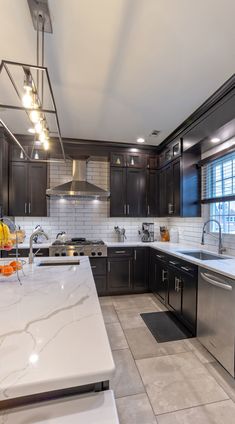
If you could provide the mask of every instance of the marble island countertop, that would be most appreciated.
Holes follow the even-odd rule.
[[[114,363],[105,327],[88,258],[80,258],[80,265],[53,266],[39,267],[38,265],[43,259],[36,259],[34,265],[24,265],[25,274],[22,278],[22,285],[18,283],[15,275],[7,278],[0,278],[0,402],[18,397],[93,383],[110,379],[114,371]],[[56,258],[57,261],[64,261],[64,258]],[[47,262],[56,259],[46,258]],[[70,262],[75,258],[66,258]]]
[[[180,251],[189,251],[202,250],[205,252],[217,255],[217,252],[209,250],[204,246],[200,244],[172,243],[168,242],[131,242],[127,241],[123,243],[119,242],[106,242],[108,247],[129,247],[148,246],[155,249],[174,256],[186,261],[192,263],[210,270],[221,274],[230,278],[235,279],[235,257],[226,256],[226,254],[221,256],[225,259],[201,260],[184,254]]]

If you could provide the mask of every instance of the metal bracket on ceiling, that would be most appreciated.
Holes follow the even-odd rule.
[[[51,19],[49,7],[48,2],[48,0],[28,0],[28,4],[30,11],[33,23],[34,29],[36,30],[43,31],[43,24],[44,26],[44,32],[51,33],[53,32]],[[40,20],[37,18],[41,17],[42,19]]]

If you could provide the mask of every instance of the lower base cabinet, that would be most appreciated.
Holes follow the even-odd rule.
[[[32,249],[34,254],[35,254],[35,257],[48,257],[49,255],[49,249],[45,248],[40,249],[40,247]],[[13,250],[7,251],[2,250],[2,257],[5,258],[11,258],[11,257],[15,258],[16,256],[16,249],[11,249]],[[29,250],[28,248],[24,249],[25,248],[19,248],[18,251],[18,257],[23,257],[25,258],[29,256]]]
[[[197,266],[172,256],[164,254],[153,249],[151,249],[150,256],[150,286],[151,290],[166,307],[185,325],[192,335],[196,336],[197,304],[197,293],[198,271]]]
[[[88,259],[90,259],[90,263],[97,291],[99,297],[107,294],[107,273],[106,275],[107,268],[107,262],[106,258],[92,258],[92,257]]]

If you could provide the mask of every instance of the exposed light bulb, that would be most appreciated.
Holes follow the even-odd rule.
[[[25,108],[30,108],[32,107],[32,103],[33,99],[30,91],[27,90],[25,94],[23,95],[22,99],[22,103]]]
[[[39,155],[37,151],[36,150],[34,157],[34,159],[38,160],[39,159]]]
[[[44,143],[46,140],[46,135],[44,131],[42,131],[39,136],[39,139],[41,143]]]
[[[214,143],[220,142],[220,139],[216,137],[215,137],[211,139],[211,142]]]
[[[21,149],[20,155],[20,159],[24,159],[24,155],[22,150]]]
[[[46,150],[46,152],[49,148],[49,143],[48,139],[45,139],[44,143],[43,144],[44,150]]]
[[[29,128],[28,131],[29,133],[34,134],[35,134],[35,129],[33,128]]]
[[[32,122],[33,123],[35,124],[39,122],[40,118],[40,114],[39,111],[35,110],[34,110],[30,112],[30,118]]]
[[[41,121],[38,121],[35,125],[35,132],[38,134],[40,134],[42,130],[42,125]]]

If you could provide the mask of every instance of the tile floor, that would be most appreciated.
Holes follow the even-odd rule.
[[[151,294],[118,296],[100,298],[101,307],[116,366],[116,371],[110,387],[114,390],[120,420],[120,424],[235,424],[235,381],[214,359],[201,345],[196,339],[191,339],[158,344],[139,315],[143,312],[151,312],[165,310],[164,306]]]

